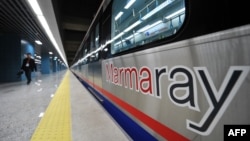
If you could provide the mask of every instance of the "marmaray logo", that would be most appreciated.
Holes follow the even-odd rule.
[[[155,97],[160,99],[162,96],[161,88],[163,84],[162,85],[160,79],[167,79],[171,82],[168,86],[168,90],[167,94],[171,101],[176,105],[182,107],[187,107],[192,110],[199,111],[198,101],[197,96],[197,86],[196,77],[206,98],[209,105],[209,107],[201,119],[199,123],[192,121],[187,119],[186,124],[187,129],[192,131],[201,135],[209,135],[221,117],[232,100],[236,94],[238,90],[247,76],[250,69],[250,66],[231,66],[228,70],[221,85],[219,89],[217,90],[211,77],[206,67],[193,67],[193,70],[185,66],[175,66],[169,69],[168,66],[165,66],[160,68],[156,67],[152,70],[146,66],[142,66],[141,68],[131,67],[117,67],[112,64],[114,63],[105,63],[106,81],[115,85],[139,92],[143,94]],[[179,90],[185,90],[185,96],[178,97],[176,93]],[[177,80],[177,76],[182,76],[185,80]]]

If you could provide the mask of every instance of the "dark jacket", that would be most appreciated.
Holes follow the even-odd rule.
[[[25,58],[23,61],[23,63],[21,69],[25,71],[29,70],[34,71],[38,70],[37,69],[34,59],[30,58]],[[30,65],[27,65],[28,64]]]

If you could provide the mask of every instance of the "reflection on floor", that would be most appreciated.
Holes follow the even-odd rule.
[[[39,123],[43,117],[48,106],[52,101],[62,81],[65,76],[66,71],[63,71],[52,74],[46,75],[37,75],[32,81],[30,85],[27,85],[25,81],[10,83],[0,84],[0,141],[30,141],[33,134]],[[84,140],[93,141],[103,141],[103,139],[111,141],[125,141],[129,140],[128,138],[121,129],[112,119],[99,104],[93,97],[82,85],[75,77],[70,71],[69,73],[70,92],[71,110],[72,128],[71,134],[73,141],[80,141]]]

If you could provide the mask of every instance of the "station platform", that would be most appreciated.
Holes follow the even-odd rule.
[[[44,75],[39,75],[34,78],[33,79],[30,85],[26,85],[26,81],[11,83],[0,84],[0,140],[3,141],[105,141],[103,140],[112,141],[126,141],[130,140],[126,134],[112,118],[108,114],[95,99],[76,78],[71,71],[65,70],[54,74]]]

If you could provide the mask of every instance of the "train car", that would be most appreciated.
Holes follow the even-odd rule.
[[[217,0],[104,0],[101,5],[93,21],[76,54],[71,70],[125,132],[131,140],[156,140],[181,141],[185,140],[200,141],[223,141],[226,137],[235,136],[234,132],[228,132],[227,127],[233,127],[239,125],[248,127],[250,123],[250,94],[250,19],[247,1]]]

